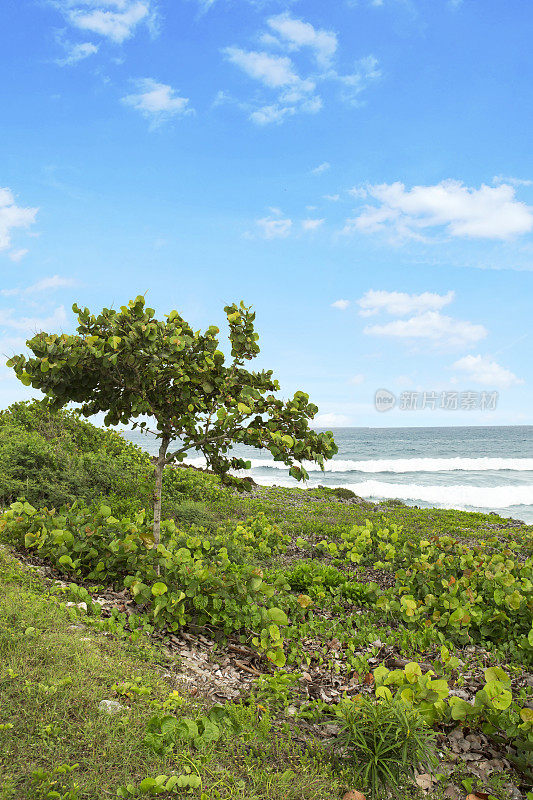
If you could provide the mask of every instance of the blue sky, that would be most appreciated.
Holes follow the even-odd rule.
[[[240,299],[255,306],[262,347],[261,364],[274,369],[286,394],[304,388],[318,405],[325,425],[533,424],[532,357],[533,218],[531,5],[520,0],[195,0],[5,0],[0,11],[1,108],[0,189],[0,352],[9,358],[36,329],[73,331],[73,300],[97,310],[145,293],[161,315],[175,307],[198,328],[223,321],[222,305]],[[0,369],[0,406],[29,395],[3,365]],[[374,393],[382,387],[397,397],[396,408],[381,414],[374,409]],[[461,408],[474,391],[477,407],[497,390],[496,408]],[[457,395],[457,409],[439,410],[443,391]]]

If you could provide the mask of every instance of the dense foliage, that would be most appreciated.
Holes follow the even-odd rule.
[[[122,514],[150,506],[154,488],[153,465],[148,454],[111,429],[104,430],[84,421],[77,412],[65,410],[53,412],[37,401],[16,403],[0,414],[0,503],[7,505],[22,495],[33,504],[58,508],[65,503],[99,503],[105,501],[115,513]],[[177,470],[168,467],[163,474],[165,493],[164,513],[180,513],[182,502],[213,500],[221,495],[220,481],[215,475],[201,475],[193,470]]]

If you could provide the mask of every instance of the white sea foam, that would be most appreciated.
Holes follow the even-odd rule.
[[[350,489],[359,496],[367,498],[396,498],[410,502],[420,501],[450,508],[458,508],[471,507],[504,509],[512,506],[533,505],[533,486],[505,486],[479,487],[463,485],[446,486],[436,485],[401,484],[369,480],[356,483],[345,484]]]
[[[475,471],[533,471],[533,458],[497,458],[489,457],[473,458],[456,457],[452,458],[409,458],[365,460],[351,460],[333,459],[326,463],[325,472],[397,473],[424,472]],[[289,469],[281,462],[276,462],[271,459],[251,459],[251,469],[267,468],[282,470]],[[205,459],[201,457],[187,459],[186,463],[200,467],[205,466]],[[304,465],[309,472],[321,472],[316,464],[304,461]]]

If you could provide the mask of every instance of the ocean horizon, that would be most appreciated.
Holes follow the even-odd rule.
[[[327,462],[323,473],[316,465],[308,464],[309,480],[300,484],[288,475],[288,468],[280,462],[275,462],[267,452],[240,445],[233,448],[234,455],[251,460],[251,469],[237,474],[251,477],[259,484],[310,488],[320,485],[349,488],[360,496],[377,502],[395,497],[410,505],[488,512],[493,511],[501,516],[520,519],[533,525],[533,426],[500,426],[408,427],[390,428],[350,427],[328,428],[333,432],[339,451],[334,458]],[[157,441],[154,435],[129,430],[122,432],[125,437],[153,455],[157,452]],[[205,466],[205,459],[199,455],[192,455],[184,463],[200,467]]]

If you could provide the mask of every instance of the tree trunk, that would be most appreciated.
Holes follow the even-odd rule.
[[[163,470],[165,465],[166,455],[170,440],[168,437],[162,437],[158,458],[155,464],[155,479],[154,502],[154,516],[153,525],[154,543],[156,547],[159,543],[160,539],[161,513],[162,485]]]

